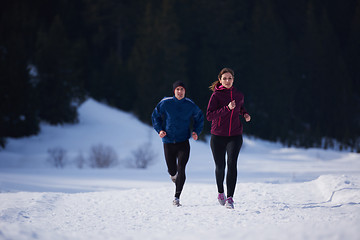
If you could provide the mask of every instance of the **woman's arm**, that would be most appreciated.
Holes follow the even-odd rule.
[[[227,106],[228,105],[219,107],[217,101],[215,96],[214,98],[214,94],[213,94],[210,99],[208,104],[206,116],[208,121],[213,121],[211,120],[217,119],[230,111],[229,107]]]

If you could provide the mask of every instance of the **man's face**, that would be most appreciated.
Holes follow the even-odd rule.
[[[175,97],[179,100],[183,99],[185,96],[185,88],[181,87],[183,86],[179,86],[175,89],[174,94],[175,92]]]

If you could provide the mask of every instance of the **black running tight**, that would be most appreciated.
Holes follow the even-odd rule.
[[[168,169],[168,173],[172,176],[176,175],[176,173],[178,174],[175,183],[176,184],[175,197],[179,198],[183,188],[186,178],[185,170],[187,162],[188,162],[190,151],[190,147],[188,139],[187,141],[179,143],[164,143],[164,154]]]
[[[226,137],[227,136],[221,136],[211,135],[211,139],[210,143],[215,163],[215,172],[217,187],[219,193],[224,193],[224,188],[223,184],[225,176],[225,171],[226,163],[225,156],[227,153],[227,176],[226,174],[227,197],[233,197],[236,185],[237,177],[237,161],[238,157],[243,141],[242,135]]]

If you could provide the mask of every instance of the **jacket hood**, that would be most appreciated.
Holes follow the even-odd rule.
[[[225,87],[220,83],[216,83],[218,84],[215,86],[215,91],[218,91],[229,90],[233,89],[233,86],[230,88],[229,89]]]

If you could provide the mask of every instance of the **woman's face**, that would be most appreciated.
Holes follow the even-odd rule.
[[[225,87],[227,88],[231,88],[233,84],[234,80],[233,75],[231,73],[227,72],[223,74],[222,75],[220,80],[219,78],[220,83]]]

